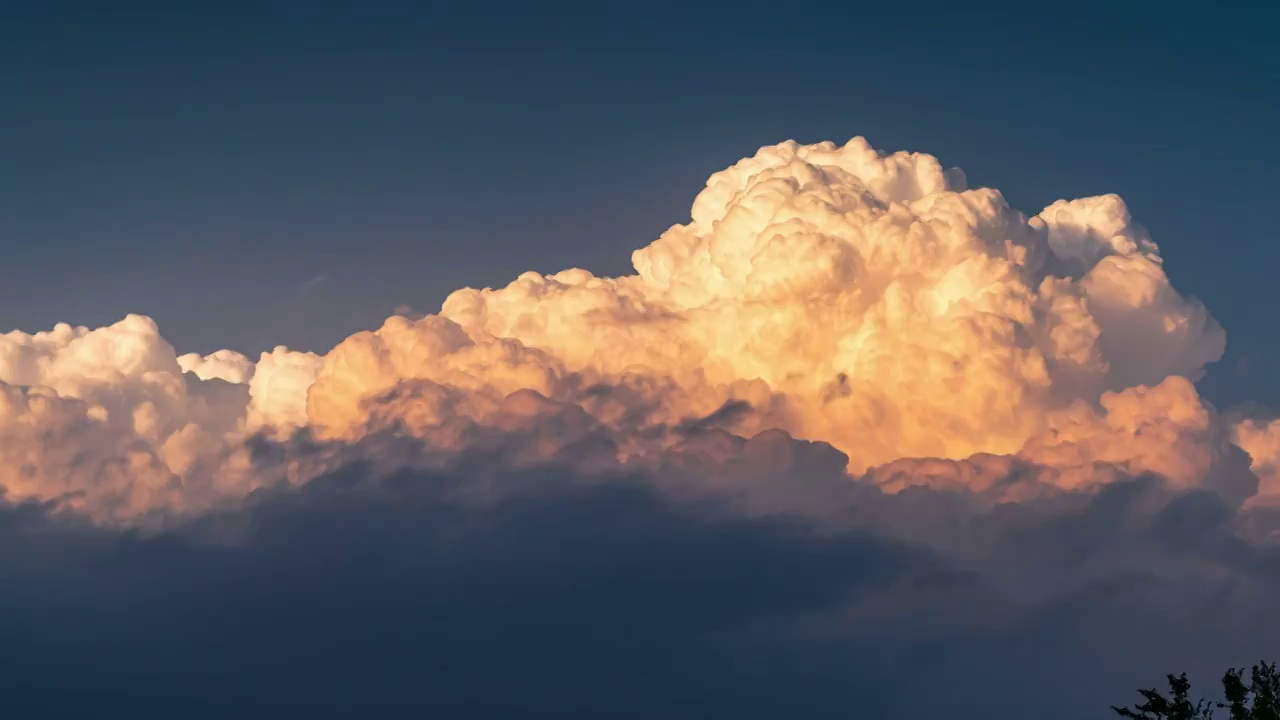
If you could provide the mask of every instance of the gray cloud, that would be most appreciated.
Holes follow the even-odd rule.
[[[1275,548],[1246,540],[1245,521],[1267,524],[1208,491],[1176,492],[1150,476],[1113,483],[1097,494],[1059,493],[1018,504],[994,502],[978,493],[918,487],[894,495],[844,475],[839,453],[776,433],[715,444],[716,455],[685,446],[657,471],[620,465],[584,470],[579,443],[540,463],[512,464],[530,435],[489,431],[488,440],[435,465],[405,461],[432,451],[391,432],[370,438],[339,467],[305,486],[275,485],[252,494],[240,507],[187,520],[161,531],[108,530],[31,503],[0,511],[0,577],[0,654],[7,707],[19,716],[64,716],[132,711],[183,716],[342,716],[567,717],[819,717],[972,718],[1070,718],[1093,716],[1168,671],[1186,669],[1202,677],[1275,650],[1280,636],[1273,623],[1280,564]],[[379,469],[373,450],[389,453],[400,469]],[[703,479],[695,494],[681,475]]]

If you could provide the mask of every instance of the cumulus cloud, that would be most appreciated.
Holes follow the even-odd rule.
[[[78,505],[117,519],[154,510],[202,510],[272,481],[282,472],[306,481],[297,464],[259,469],[251,456],[255,438],[284,442],[297,432],[324,443],[349,445],[389,427],[439,451],[462,450],[480,426],[506,430],[558,418],[531,457],[557,452],[584,427],[607,436],[615,461],[662,465],[703,418],[741,439],[772,431],[828,445],[843,453],[849,473],[893,478],[891,485],[986,483],[977,465],[1036,466],[1042,483],[1062,489],[1099,485],[1116,474],[1152,473],[1181,488],[1227,483],[1237,495],[1249,495],[1248,480],[1232,479],[1232,435],[1191,384],[1224,351],[1225,333],[1199,301],[1182,296],[1168,281],[1157,246],[1115,195],[1058,202],[1032,217],[1011,208],[998,190],[968,187],[963,174],[921,153],[882,153],[857,137],[845,145],[781,143],[712,176],[692,205],[691,218],[632,255],[637,274],[607,279],[577,268],[550,275],[526,273],[504,288],[457,290],[435,316],[389,318],[380,329],[350,336],[322,357],[278,348],[254,362],[233,351],[176,356],[149,319],[135,316],[97,331],[61,325],[46,334],[9,333],[0,347],[0,381],[15,390],[3,428],[27,456],[4,484],[12,495],[48,499],[78,494]],[[67,479],[68,456],[83,466],[82,447],[40,424],[71,423],[63,417],[83,417],[81,433],[94,438],[91,467],[139,467],[136,489],[125,480]],[[901,467],[934,468],[904,480]],[[58,414],[42,406],[71,403]]]
[[[114,325],[96,329],[59,325],[51,331],[31,334],[14,331],[0,337],[0,485],[9,498],[50,500],[109,522],[133,522],[157,511],[201,511],[227,499],[238,499],[264,481],[249,459],[245,441],[264,428],[296,428],[318,357],[279,348],[254,363],[234,351],[177,356],[151,319],[132,314]]]
[[[1160,383],[1168,377],[1194,378],[1224,350],[1224,332],[1198,302],[1180,296],[1167,281],[1155,246],[1115,196],[1057,203],[1031,219],[1009,207],[997,190],[969,188],[931,156],[902,153],[884,155],[857,138],[844,146],[783,143],[715,175],[694,203],[691,223],[675,226],[633,256],[638,276],[602,279],[577,269],[546,277],[528,273],[501,290],[461,290],[446,300],[441,316],[458,328],[438,323],[385,328],[379,341],[357,335],[347,342],[424,343],[433,362],[455,363],[477,350],[455,346],[449,336],[482,345],[512,342],[541,354],[521,380],[499,371],[462,382],[487,385],[515,382],[552,394],[566,371],[608,378],[633,373],[670,377],[683,393],[663,404],[669,414],[704,415],[728,399],[732,384],[758,380],[780,399],[772,422],[794,436],[828,442],[847,454],[854,472],[906,457],[964,458],[975,453],[1014,454],[1051,431],[1054,418],[1077,405],[1098,406],[1102,392]],[[437,373],[424,364],[410,372]]]
[[[219,379],[235,384],[245,384],[254,374],[254,364],[242,354],[228,350],[219,350],[204,357],[194,352],[177,357],[178,365],[184,373],[189,373],[201,380]]]
[[[1260,485],[1258,494],[1252,501],[1257,504],[1280,505],[1280,419],[1267,422],[1254,419],[1249,419],[1240,422],[1233,427],[1234,441],[1250,455],[1253,469],[1258,477]]]

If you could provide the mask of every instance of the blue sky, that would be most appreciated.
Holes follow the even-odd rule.
[[[1033,213],[1054,199],[1117,191],[1160,244],[1176,287],[1202,298],[1229,332],[1229,353],[1202,385],[1218,403],[1280,400],[1268,289],[1277,254],[1267,204],[1274,191],[1277,54],[1268,48],[1267,17],[1223,5],[1176,11],[1154,4],[1006,9],[740,3],[731,10],[712,6],[541,6],[536,10],[480,5],[233,3],[204,9],[136,5],[111,12],[10,5],[0,24],[0,154],[6,171],[0,179],[0,327],[36,330],[60,321],[97,326],[134,311],[154,316],[179,351],[262,350],[279,343],[321,352],[353,331],[373,327],[397,305],[433,312],[448,291],[466,285],[501,285],[528,268],[548,272],[575,265],[609,275],[629,271],[629,254],[687,216],[690,202],[708,175],[765,144],[867,136],[877,148],[921,150],[965,169],[972,183],[999,187],[1016,207]]]

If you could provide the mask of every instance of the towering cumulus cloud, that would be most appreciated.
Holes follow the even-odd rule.
[[[722,442],[768,433],[828,444],[844,454],[847,471],[892,491],[919,484],[986,490],[1016,472],[1048,488],[1084,488],[1123,476],[1154,474],[1176,488],[1213,487],[1246,497],[1257,489],[1238,441],[1274,468],[1274,432],[1257,426],[1234,432],[1199,398],[1193,383],[1224,351],[1225,333],[1203,306],[1171,286],[1156,245],[1115,195],[1056,202],[1032,217],[1011,208],[998,190],[967,187],[963,174],[922,153],[880,153],[859,137],[844,145],[779,143],[712,176],[694,202],[690,219],[632,254],[636,275],[607,279],[576,268],[547,276],[527,272],[503,289],[462,289],[449,296],[439,314],[416,320],[392,316],[379,330],[352,335],[323,357],[278,348],[253,362],[234,352],[177,356],[150,320],[136,315],[97,331],[60,325],[47,333],[0,335],[0,480],[10,497],[55,500],[103,519],[123,522],[150,512],[207,508],[284,477],[305,482],[308,470],[289,458],[303,436],[312,456],[354,447],[374,436],[412,437],[435,455],[462,452],[494,432],[527,434],[519,458],[563,457],[565,448],[591,440],[590,458],[656,468],[680,455],[725,453]]]

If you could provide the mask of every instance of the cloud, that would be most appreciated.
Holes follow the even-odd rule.
[[[311,277],[302,284],[300,291],[303,294],[309,293],[322,287],[329,283],[330,279],[328,275],[321,274]]]
[[[1278,424],[1237,420],[1205,403],[1193,384],[1225,348],[1225,333],[1202,304],[1172,288],[1156,245],[1117,196],[1060,201],[1030,216],[926,154],[877,152],[859,137],[844,145],[772,145],[710,178],[689,219],[633,254],[636,275],[605,279],[579,269],[522,275],[503,289],[459,289],[431,316],[399,314],[319,355],[277,347],[253,360],[233,351],[178,355],[150,319],[132,314],[113,326],[0,335],[0,546],[24,550],[1,555],[0,637],[15,703],[56,702],[66,709],[168,705],[186,716],[195,697],[212,713],[260,714],[285,706],[317,716],[406,709],[481,716],[935,716],[938,707],[962,707],[966,717],[1021,717],[1033,698],[1055,699],[1041,717],[1082,717],[1170,670],[1216,672],[1274,649],[1280,447]]]
[[[1233,426],[1234,441],[1250,455],[1253,469],[1259,478],[1260,484],[1259,491],[1253,502],[1259,504],[1280,505],[1280,419],[1267,422],[1254,419],[1246,419]]]
[[[333,350],[311,395],[312,420],[338,433],[360,432],[361,401],[401,378],[426,378],[477,393],[532,389],[558,399],[572,374],[605,383],[633,374],[668,379],[675,388],[657,403],[668,420],[708,414],[733,397],[733,386],[757,381],[777,398],[770,424],[795,436],[828,442],[847,454],[854,472],[905,457],[963,458],[976,453],[1012,454],[1052,433],[1054,418],[1072,407],[1097,405],[1100,395],[1180,377],[1194,378],[1223,351],[1225,335],[1200,304],[1170,287],[1155,246],[1116,196],[1056,203],[1034,218],[1017,213],[996,190],[970,189],[929,155],[882,155],[858,138],[844,146],[783,143],[713,176],[694,204],[691,223],[673,227],[633,257],[639,275],[604,279],[578,269],[547,276],[528,273],[499,290],[459,290],[445,301],[442,314],[413,324],[393,319],[376,333],[355,335]]]
[[[604,712],[634,694],[623,713],[641,717],[664,708],[685,714],[734,687],[768,703],[788,702],[782,688],[750,691],[727,666],[719,637],[755,620],[829,608],[930,564],[915,551],[853,531],[818,535],[810,526],[780,518],[748,518],[668,501],[642,477],[620,471],[594,476],[575,474],[571,456],[538,469],[516,469],[486,451],[444,470],[407,470],[379,479],[357,464],[341,468],[300,488],[259,493],[243,509],[212,514],[161,534],[121,534],[21,507],[0,512],[4,546],[28,549],[0,559],[0,569],[18,590],[0,599],[0,626],[10,709],[59,713],[91,707],[100,713],[148,701],[185,713],[191,698],[205,694],[200,710],[254,715],[287,707],[320,718],[351,711],[426,710],[479,717],[531,716],[541,712]],[[497,483],[504,492],[481,496],[467,489],[479,480]],[[76,653],[56,650],[61,637],[76,639]]]
[[[306,484],[257,491],[239,508],[214,512],[155,533],[107,529],[30,505],[0,509],[0,546],[22,550],[0,555],[7,591],[0,602],[7,707],[20,714],[106,713],[145,705],[187,715],[304,713],[309,717],[417,713],[494,717],[748,717],[869,715],[886,719],[935,717],[940,702],[961,718],[1021,717],[1029,706],[1047,720],[1081,717],[1122,699],[1164,669],[1189,669],[1201,678],[1264,652],[1280,639],[1270,622],[1280,569],[1276,551],[1241,543],[1231,531],[1235,511],[1212,492],[1179,493],[1152,479],[1120,480],[1099,493],[1067,492],[1022,503],[986,504],[965,493],[922,487],[892,494],[844,476],[843,462],[776,434],[712,454],[688,452],[727,481],[689,495],[676,466],[653,471],[623,465],[584,471],[575,447],[534,465],[513,460],[531,439],[520,429],[501,432],[445,463],[422,462],[383,474],[364,462],[342,465]],[[790,497],[825,501],[781,511],[767,493],[781,485]],[[371,435],[361,441],[390,452],[398,439]]]
[[[246,440],[265,429],[275,432],[304,423],[305,395],[318,367],[319,357],[278,348],[254,363],[238,353],[224,350],[207,355],[176,355],[151,319],[132,314],[114,325],[96,329],[59,325],[51,331],[31,335],[16,331],[0,337],[0,483],[9,497],[59,501],[66,508],[87,513],[105,522],[137,523],[159,511],[200,512],[228,499],[237,500],[264,480],[249,464]]]
[[[391,423],[435,446],[467,441],[455,432],[458,421],[504,427],[526,415],[570,403],[608,429],[621,456],[660,459],[681,436],[668,430],[739,403],[752,408],[724,428],[745,438],[770,429],[837,448],[854,474],[910,458],[960,460],[977,455],[1015,456],[1057,469],[1044,479],[1067,487],[1096,481],[1098,464],[1161,475],[1183,488],[1200,485],[1225,451],[1221,424],[1190,383],[1223,352],[1226,335],[1201,304],[1178,293],[1168,282],[1157,247],[1116,195],[1059,202],[1030,217],[1010,208],[998,190],[968,188],[962,174],[921,153],[880,153],[859,137],[844,145],[781,143],[712,176],[693,204],[690,223],[675,226],[633,256],[637,275],[607,279],[576,269],[545,276],[528,272],[503,289],[459,289],[435,316],[389,318],[380,329],[350,336],[322,357],[277,348],[255,363],[233,351],[177,357],[150,320],[136,315],[98,331],[61,325],[50,333],[9,333],[0,352],[0,382],[86,403],[83,413],[112,427],[100,462],[152,465],[146,488],[115,490],[100,500],[92,480],[74,485],[85,508],[118,518],[155,511],[201,511],[270,481],[245,463],[243,448],[258,433],[280,438],[301,430],[328,441],[352,442]],[[44,473],[36,457],[34,474],[4,484],[24,497],[64,496],[67,483]],[[218,383],[249,387],[249,400],[237,406]],[[25,440],[27,454],[79,452]],[[39,414],[29,408],[8,423],[32,425]],[[604,396],[592,388],[621,388]]]

